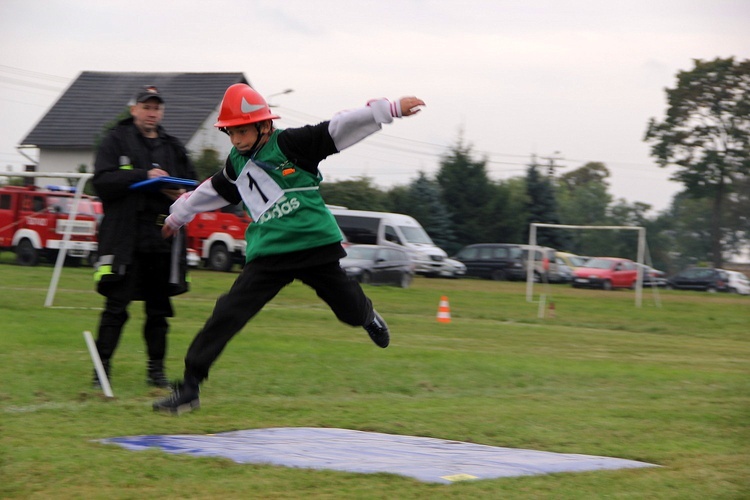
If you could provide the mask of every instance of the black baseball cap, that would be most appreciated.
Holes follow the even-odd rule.
[[[135,103],[142,103],[150,99],[157,99],[160,103],[164,103],[164,100],[159,91],[157,87],[153,85],[148,85],[141,88],[138,92],[135,97]]]

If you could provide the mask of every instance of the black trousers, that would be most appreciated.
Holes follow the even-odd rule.
[[[211,316],[191,343],[185,359],[185,376],[201,381],[207,378],[210,367],[219,356],[229,341],[284,287],[296,279],[310,286],[323,301],[327,303],[339,320],[352,326],[362,326],[372,321],[374,316],[372,303],[355,280],[349,278],[339,265],[338,260],[331,263],[300,269],[284,270],[275,270],[252,263],[246,265],[228,292],[218,299]]]
[[[169,327],[166,317],[173,317],[173,310],[169,296],[168,288],[170,265],[170,255],[162,253],[136,253],[132,264],[123,278],[112,291],[105,301],[105,309],[101,315],[96,343],[100,358],[105,361],[112,357],[118,345],[123,328],[129,317],[127,310],[130,303],[135,300],[143,300],[146,319],[143,328],[143,334],[147,349],[148,359],[159,361],[165,358],[167,347],[167,335]]]

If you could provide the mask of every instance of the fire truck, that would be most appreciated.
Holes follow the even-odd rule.
[[[245,230],[252,220],[243,209],[243,203],[212,211],[198,214],[187,226],[187,241],[188,261],[189,265],[196,266],[203,264],[209,269],[226,272],[230,271],[235,263],[243,265],[245,261],[245,251],[246,247]],[[342,245],[349,246],[346,236],[342,233]]]
[[[197,254],[208,269],[227,272],[231,270],[234,263],[243,263],[245,258],[245,231],[251,220],[242,208],[242,203],[209,212],[199,213],[187,226],[187,247],[189,253]]]
[[[91,262],[97,252],[97,225],[101,215],[96,199],[83,194],[78,205],[76,219],[69,221],[69,215],[73,207],[74,195],[68,187],[4,186],[0,188],[0,251],[7,250],[15,252],[17,264],[28,266],[36,266],[42,257],[54,263],[61,246],[66,228],[70,227],[70,236],[66,246],[66,255],[71,258],[71,263],[80,263],[81,259]]]

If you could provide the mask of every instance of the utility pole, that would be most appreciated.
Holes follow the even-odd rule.
[[[562,158],[558,156],[560,153],[559,151],[555,151],[553,154],[548,157],[542,157],[542,159],[548,161],[548,177],[554,178],[555,174],[555,170],[557,166],[554,161]]]

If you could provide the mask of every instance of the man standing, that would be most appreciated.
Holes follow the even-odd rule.
[[[186,253],[183,231],[166,240],[161,236],[161,228],[170,206],[185,190],[175,186],[158,189],[131,189],[132,185],[147,180],[167,176],[196,179],[197,175],[182,143],[175,137],[168,134],[160,124],[164,115],[164,99],[155,86],[146,86],[139,91],[131,102],[130,117],[117,123],[101,143],[96,156],[93,181],[94,189],[102,201],[104,214],[99,231],[99,259],[96,266],[95,278],[98,292],[106,297],[105,308],[100,318],[96,346],[108,377],[111,370],[111,360],[128,317],[127,309],[131,301],[143,301],[146,315],[143,333],[148,355],[147,384],[164,388],[169,385],[163,368],[167,347],[168,317],[174,316],[170,297],[187,291],[186,274]],[[100,382],[94,373],[94,386]]]

